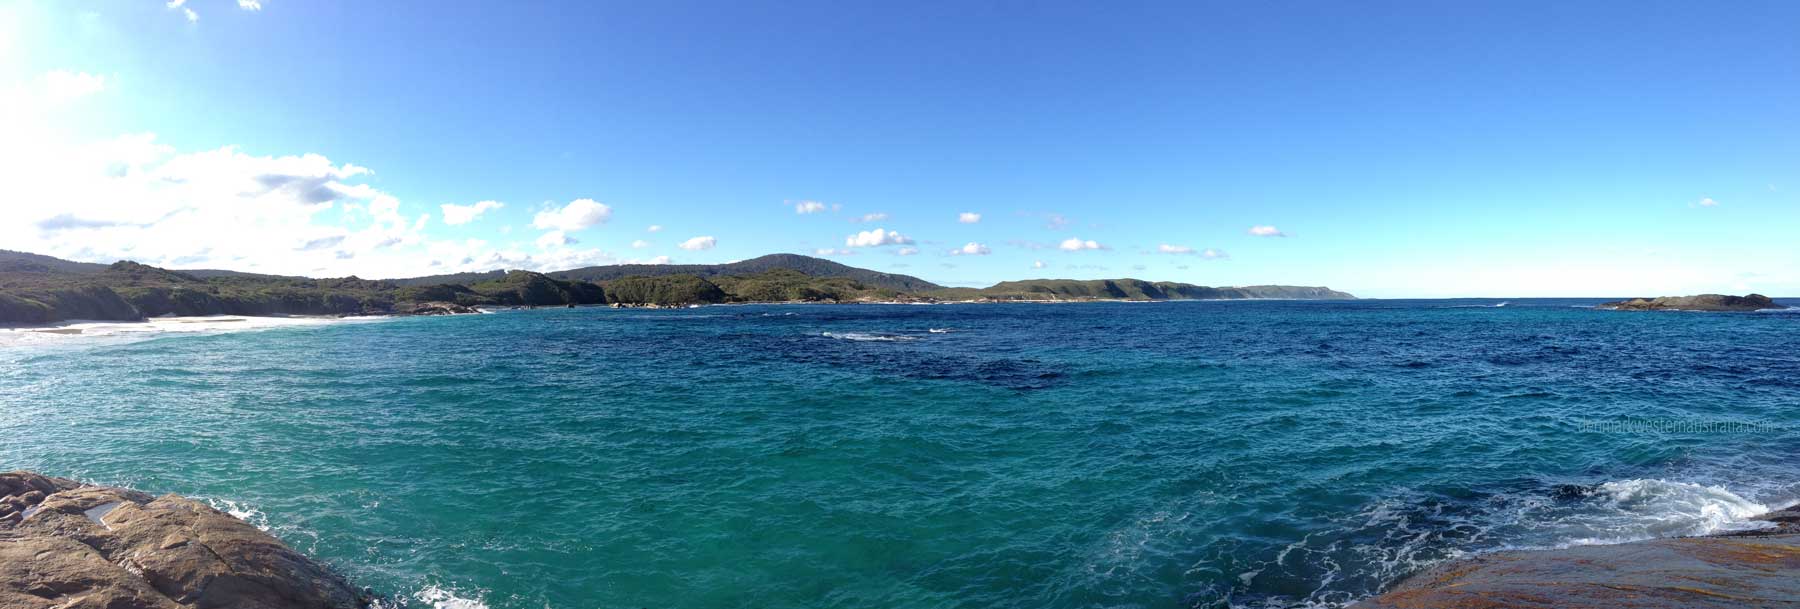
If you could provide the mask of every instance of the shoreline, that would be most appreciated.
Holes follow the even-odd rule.
[[[164,581],[171,574],[179,581],[216,581],[220,578],[248,578],[262,588],[311,597],[307,604],[287,605],[288,597],[265,606],[274,609],[327,606],[336,609],[359,609],[406,597],[440,606],[437,600],[479,604],[432,585],[410,592],[366,588],[327,561],[294,548],[235,511],[223,510],[199,496],[167,494],[158,497],[133,488],[76,481],[21,470],[0,473],[0,533],[0,595],[0,601],[21,592],[33,595],[49,581],[61,595],[147,598],[211,594],[206,584],[193,589]],[[1542,549],[1500,550],[1451,559],[1391,582],[1382,594],[1348,602],[1350,609],[1546,609],[1620,607],[1659,609],[1784,606],[1800,601],[1800,580],[1790,576],[1800,565],[1800,502],[1743,519],[1768,524],[1761,528]],[[148,579],[134,565],[149,565],[161,575]],[[243,594],[240,586],[221,585],[224,595]],[[192,540],[168,541],[183,534]],[[131,558],[110,560],[116,554]]]
[[[263,316],[220,315],[210,316],[161,317],[137,321],[69,320],[48,324],[0,327],[0,347],[17,345],[40,344],[92,338],[148,337],[175,334],[195,334],[258,330],[278,328],[317,326],[340,323],[370,322],[393,319],[395,316],[361,316],[347,317],[325,316]]]
[[[1529,609],[1628,607],[1643,609],[1733,609],[1741,607],[1790,606],[1800,603],[1800,578],[1792,577],[1800,565],[1800,502],[1748,518],[1770,524],[1756,529],[1726,531],[1692,536],[1663,537],[1610,544],[1577,545],[1553,549],[1503,550],[1452,559],[1397,580],[1382,594],[1349,604],[1354,609],[1490,608]]]

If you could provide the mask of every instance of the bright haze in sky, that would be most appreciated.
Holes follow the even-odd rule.
[[[1730,291],[1800,297],[1800,2],[1597,2],[1150,3],[328,2],[318,0],[0,1],[0,247],[80,260],[322,276],[396,277],[503,268],[552,270],[611,263],[717,263],[788,251],[960,286],[1031,277],[1133,277],[1215,285],[1322,284],[1366,296],[1625,296]]]

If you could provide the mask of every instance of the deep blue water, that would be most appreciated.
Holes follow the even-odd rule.
[[[1744,516],[1800,496],[1800,314],[1611,313],[1582,308],[1595,300],[1433,301],[1127,303],[907,306],[732,306],[673,311],[558,309],[125,340],[92,336],[0,348],[0,466],[210,498],[407,606],[574,607],[1333,607],[1373,593],[1419,566],[1470,551],[1619,541],[1740,526]]]

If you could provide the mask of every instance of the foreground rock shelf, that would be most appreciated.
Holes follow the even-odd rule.
[[[193,608],[282,609],[352,609],[366,606],[370,598],[337,574],[312,561],[249,524],[196,501],[171,494],[156,498],[138,491],[96,486],[25,472],[0,473],[0,609],[174,609]]]
[[[1581,546],[1558,550],[1501,552],[1444,564],[1403,581],[1393,591],[1356,605],[1355,609],[1726,609],[1800,606],[1800,510],[1790,508],[1761,517],[1777,524],[1774,528],[1719,536],[1661,539],[1614,545]]]

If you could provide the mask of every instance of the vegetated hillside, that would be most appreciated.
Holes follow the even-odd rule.
[[[7,250],[0,250],[0,278],[9,273],[97,273],[107,268],[106,264],[75,262],[37,254]]]
[[[661,305],[769,301],[847,301],[897,298],[903,295],[899,290],[871,286],[849,277],[815,277],[788,268],[741,275],[714,275],[711,279],[691,274],[616,277],[597,283],[524,271],[476,273],[440,277],[451,282],[427,283],[417,280],[365,280],[354,277],[318,279],[220,271],[174,271],[127,261],[106,265],[73,262],[32,254],[0,251],[0,324],[30,324],[74,320],[134,320],[167,315],[362,315],[403,313],[422,303],[442,302],[465,306],[551,306],[596,304]]]
[[[946,288],[909,276],[880,273],[804,256],[778,254],[725,265],[631,265],[589,268],[550,274],[523,271],[472,273],[397,280],[366,280],[355,277],[318,279],[215,270],[175,271],[124,261],[108,265],[73,262],[40,255],[0,250],[0,324],[46,323],[67,320],[133,320],[166,315],[362,315],[455,310],[426,303],[449,303],[463,306],[550,306],[595,304],[662,305],[744,302],[847,302],[907,300],[1141,300],[1286,298],[1303,299],[1347,299],[1353,296],[1321,287],[1285,286],[1212,287],[1131,279],[1093,280],[1035,280],[1004,282],[987,288]]]
[[[0,269],[0,324],[45,323],[67,320],[133,320],[166,315],[361,315],[405,312],[408,304],[437,301],[469,305],[541,305],[596,304],[604,302],[603,290],[590,283],[558,280],[535,273],[517,272],[494,281],[467,286],[399,286],[389,281],[360,279],[355,277],[318,279],[239,274],[202,277],[126,261],[104,266],[95,273],[84,267],[60,266],[33,260],[28,264],[8,264]]]
[[[886,273],[853,267],[828,260],[795,254],[772,254],[732,263],[712,265],[616,265],[588,267],[549,273],[553,277],[591,281],[603,281],[632,276],[690,275],[704,278],[758,275],[769,271],[786,270],[813,277],[848,278],[870,288],[885,288],[900,292],[916,292],[941,288],[941,286],[912,276]]]
[[[746,302],[821,301],[845,302],[863,300],[892,300],[904,298],[909,292],[894,288],[870,284],[851,277],[818,277],[787,269],[774,269],[751,275],[713,277],[712,281],[716,283],[736,301]]]

